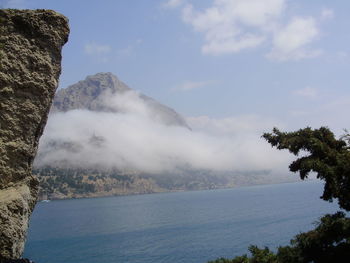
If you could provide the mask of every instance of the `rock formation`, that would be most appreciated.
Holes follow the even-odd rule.
[[[190,128],[183,117],[171,108],[158,102],[152,98],[137,92],[130,88],[111,73],[98,73],[94,75],[88,76],[83,80],[64,89],[61,89],[56,93],[52,107],[52,112],[58,111],[62,111],[64,112],[75,109],[87,109],[92,111],[119,112],[128,113],[128,109],[116,107],[115,103],[106,100],[106,98],[122,96],[128,93],[132,96],[132,98],[142,104],[148,111],[150,115],[157,121],[166,125],[180,126]]]
[[[37,200],[38,182],[31,174],[33,160],[36,154],[39,139],[46,123],[48,113],[56,90],[61,69],[61,49],[68,39],[69,30],[67,18],[53,11],[45,10],[26,10],[2,9],[0,13],[0,261],[7,259],[15,259],[20,257],[23,251],[29,218]]]

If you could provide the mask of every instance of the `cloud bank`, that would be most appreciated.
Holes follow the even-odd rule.
[[[166,125],[149,115],[149,109],[133,96],[124,96],[122,101],[112,97],[108,101],[114,103],[113,107],[117,107],[124,110],[117,113],[111,112],[99,112],[84,110],[74,110],[49,114],[49,119],[39,145],[39,152],[35,162],[36,166],[52,166],[117,169],[128,171],[146,172],[155,174],[170,173],[186,170],[204,170],[218,172],[225,171],[253,171],[270,170],[276,173],[286,171],[290,157],[288,153],[279,152],[274,149],[260,137],[263,131],[269,131],[276,123],[271,120],[262,119],[257,116],[244,116],[220,119],[214,119],[206,116],[187,118],[187,122],[191,126],[192,131],[185,127]]]

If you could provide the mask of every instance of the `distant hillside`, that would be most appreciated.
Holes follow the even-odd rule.
[[[207,171],[198,171],[184,172],[181,174],[168,174],[156,175],[136,173],[126,173],[116,170],[104,170],[59,168],[49,167],[42,167],[33,170],[33,174],[39,178],[40,182],[39,200],[75,198],[138,194],[143,194],[178,191],[204,190],[228,188],[243,186],[296,181],[294,176],[285,176],[271,177],[268,172],[264,171],[241,173],[243,172],[229,173],[222,173],[218,174]]]
[[[97,73],[97,74],[86,77],[86,79],[63,89],[58,90],[55,96],[51,110],[53,112],[61,111],[64,112],[75,109],[87,109],[92,111],[119,112],[124,112],[129,110],[128,108],[110,103],[106,103],[111,96],[130,94],[140,100],[149,111],[149,115],[153,117],[156,120],[164,124],[169,125],[181,126],[190,128],[182,116],[172,109],[145,95],[137,93],[136,91],[130,88],[111,73]]]

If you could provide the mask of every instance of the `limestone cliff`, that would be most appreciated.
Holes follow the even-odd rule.
[[[67,18],[53,11],[45,10],[26,10],[2,9],[0,13],[0,258],[14,259],[20,257],[23,251],[28,221],[37,199],[38,183],[31,173],[33,160],[37,150],[38,142],[46,122],[48,113],[56,90],[61,69],[61,49],[68,39],[69,30]]]

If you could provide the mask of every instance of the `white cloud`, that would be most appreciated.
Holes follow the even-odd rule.
[[[86,54],[91,55],[103,55],[111,52],[112,48],[108,45],[100,44],[92,42],[91,43],[87,43],[84,47],[84,50]]]
[[[307,86],[306,88],[305,86],[305,88],[294,91],[294,94],[300,96],[308,98],[313,98],[317,97],[318,93],[317,89]]]
[[[310,17],[302,18],[304,17],[294,17],[285,27],[280,29],[275,32],[273,40],[273,47],[271,52],[267,56],[272,59],[283,61],[288,60],[299,60],[305,58],[310,58],[318,56],[323,52],[318,49],[313,49],[305,47],[311,43],[318,38],[320,33],[316,22],[314,18]]]
[[[319,49],[312,49],[307,47],[320,37],[320,32],[316,18],[312,17],[294,17],[285,25],[285,21],[287,5],[287,0],[213,0],[212,5],[202,10],[196,9],[192,4],[186,3],[182,5],[182,18],[184,22],[192,26],[194,30],[204,35],[204,42],[201,48],[203,54],[217,55],[237,53],[245,50],[259,47],[268,42],[272,47],[267,57],[273,60],[283,61],[290,60],[297,60],[316,57],[323,52]],[[331,9],[324,8],[321,13],[319,20],[329,19],[334,15]]]
[[[207,81],[200,81],[196,82],[192,81],[188,81],[175,88],[172,90],[187,91],[192,90],[194,89],[198,89],[206,86],[210,83]]]
[[[184,127],[164,125],[151,116],[147,107],[138,97],[136,93],[132,93],[121,98],[110,96],[106,101],[109,107],[118,108],[119,113],[103,112],[96,112],[85,110],[74,110],[63,113],[55,113],[51,114],[40,142],[39,151],[36,160],[36,165],[67,165],[75,167],[103,167],[107,169],[114,167],[120,169],[153,173],[175,172],[179,169],[195,169],[215,171],[239,171],[272,170],[277,173],[281,170],[285,171],[290,159],[290,154],[278,152],[261,138],[262,131],[270,130],[276,123],[256,116],[245,116],[222,119],[213,119],[205,116],[187,119],[192,127],[192,131]]]
[[[162,5],[163,8],[167,9],[171,9],[176,8],[182,5],[185,1],[183,0],[169,0],[165,2]]]
[[[321,14],[321,18],[324,19],[332,19],[334,16],[334,12],[333,10],[328,8],[324,8],[323,10],[322,8]]]
[[[202,47],[202,52],[208,54],[212,54],[216,55],[228,53],[235,53],[245,49],[252,48],[258,46],[264,42],[265,38],[263,31],[264,28],[268,28],[275,18],[279,16],[284,8],[284,0],[268,0],[263,2],[259,0],[215,0],[212,6],[201,12],[194,10],[193,6],[188,4],[183,8],[182,13],[183,20],[187,23],[193,26],[196,31],[204,33],[205,37],[205,43]],[[248,30],[248,27],[252,27],[257,30]]]

